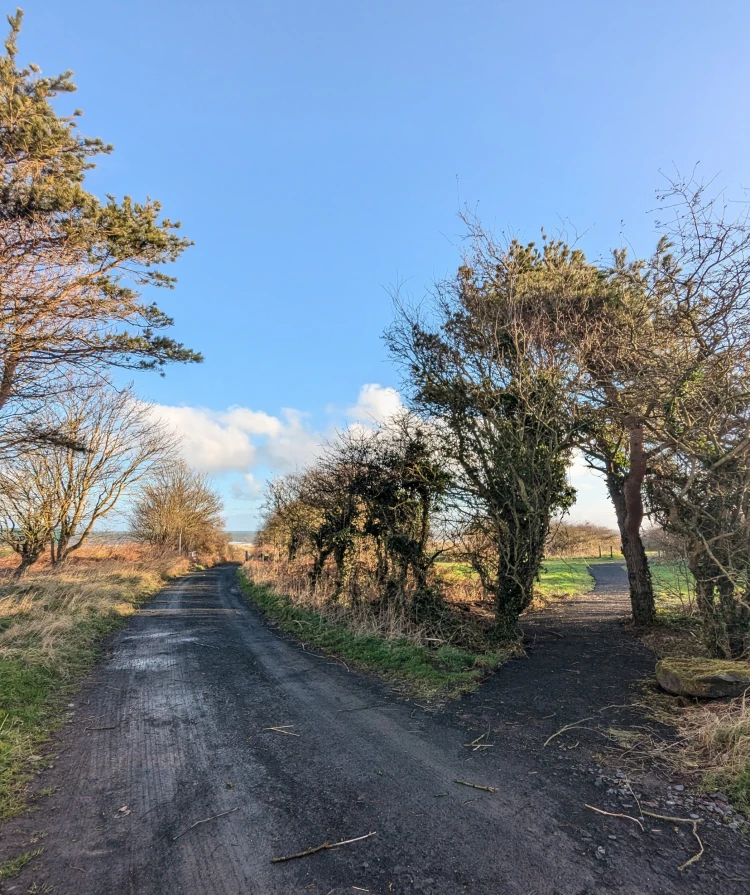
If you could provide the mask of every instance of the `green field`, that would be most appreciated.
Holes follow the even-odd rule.
[[[651,560],[650,567],[658,608],[666,610],[692,610],[694,603],[694,580],[685,563]]]
[[[584,558],[555,558],[545,560],[535,590],[538,595],[544,599],[563,596],[570,597],[589,592],[594,587],[594,581],[588,569],[588,565],[594,559]]]
[[[594,587],[594,581],[588,569],[589,562],[596,561],[592,558],[552,558],[544,561],[539,579],[535,586],[535,592],[541,599],[550,599],[556,597],[572,597],[588,592]],[[448,580],[473,577],[474,573],[468,563],[450,562],[437,563],[439,573]]]

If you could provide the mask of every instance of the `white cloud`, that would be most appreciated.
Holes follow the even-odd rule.
[[[279,417],[242,407],[233,407],[221,412],[199,407],[180,407],[157,405],[153,412],[174,428],[178,434],[183,457],[196,469],[214,474],[233,472],[247,473],[258,465],[280,473],[290,471],[310,461],[314,456],[322,440],[322,434],[311,431],[305,424],[305,415],[296,410],[284,409]]]
[[[251,439],[254,430],[241,426],[239,419],[231,420],[233,412],[221,413],[198,407],[178,407],[157,405],[153,411],[176,431],[180,439],[181,453],[194,468],[213,473],[249,468],[255,463],[256,446]]]
[[[253,474],[248,472],[243,475],[239,478],[233,480],[230,487],[230,493],[233,499],[244,501],[256,501],[262,496],[264,483],[256,478]]]
[[[348,419],[354,422],[369,424],[386,422],[397,414],[404,408],[398,391],[390,387],[384,387],[374,383],[362,385],[356,404],[348,409],[346,413]]]

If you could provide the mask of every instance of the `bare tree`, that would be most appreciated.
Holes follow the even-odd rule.
[[[20,556],[21,561],[13,576],[20,579],[43,554],[53,536],[59,516],[59,506],[55,489],[48,486],[53,479],[53,473],[48,464],[48,456],[41,452],[33,452],[25,457],[23,468],[7,467],[0,469],[0,541],[9,546]]]
[[[160,467],[141,487],[131,507],[129,514],[131,529],[137,539],[156,546],[193,551],[214,551],[224,546],[225,538],[222,499],[207,476],[190,468],[185,461],[181,460]]]
[[[259,538],[263,542],[279,543],[283,545],[289,562],[294,561],[300,552],[310,546],[310,541],[320,524],[320,514],[318,509],[305,500],[305,473],[292,473],[269,481],[266,492],[264,506],[264,523]]]
[[[127,489],[172,455],[175,448],[175,438],[160,421],[154,418],[151,407],[137,398],[129,387],[119,391],[106,382],[79,382],[72,384],[67,402],[48,406],[34,418],[34,425],[58,434],[59,443],[50,440],[10,460],[6,459],[0,467],[4,494],[2,498],[6,523],[3,528],[5,540],[21,550],[23,569],[34,563],[48,544],[53,565],[60,563],[81,547],[97,523],[114,509]]]
[[[633,401],[636,441],[630,436],[631,454],[644,469],[651,509],[669,532],[682,536],[711,651],[732,656],[747,649],[750,636],[750,610],[747,603],[748,534],[747,512],[750,482],[750,268],[750,203],[729,203],[721,194],[711,197],[702,183],[678,178],[660,196],[665,222],[658,224],[664,233],[652,258],[627,265],[622,255],[609,277],[616,290],[647,309],[648,318],[642,328],[648,335],[632,345],[618,342],[620,352],[630,351]],[[634,489],[633,503],[640,512],[641,489]]]
[[[65,407],[44,414],[50,426],[61,433],[68,443],[84,445],[83,451],[67,445],[48,450],[52,481],[56,484],[59,509],[55,536],[51,542],[51,557],[54,564],[62,562],[83,544],[99,520],[111,512],[127,490],[158,467],[174,457],[177,439],[166,425],[153,416],[153,408],[136,397],[131,388],[117,390],[106,384],[89,383],[79,385],[73,390]]]

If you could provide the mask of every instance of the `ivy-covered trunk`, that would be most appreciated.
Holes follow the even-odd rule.
[[[495,593],[495,619],[490,638],[501,643],[515,640],[518,635],[518,628],[520,613],[530,604],[530,595],[527,589],[514,579],[505,577],[499,584]]]
[[[333,601],[339,599],[349,586],[354,566],[354,557],[351,542],[348,540],[341,539],[334,548],[333,552],[334,560],[336,567],[336,579],[333,593],[331,599]]]
[[[314,590],[318,586],[326,562],[331,551],[323,547],[319,547],[316,551],[313,563],[313,567],[310,573],[311,584]]]
[[[703,640],[707,650],[714,658],[736,659],[745,658],[750,650],[750,608],[737,592],[735,584],[699,549],[694,549],[690,555],[689,566],[696,582],[696,600],[702,623]]]

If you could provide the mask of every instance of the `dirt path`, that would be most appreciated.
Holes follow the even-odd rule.
[[[170,586],[115,638],[110,654],[76,699],[55,767],[39,776],[38,787],[58,786],[34,813],[7,824],[0,839],[0,861],[40,844],[45,852],[1,889],[5,892],[52,892],[56,895],[177,895],[288,895],[292,893],[481,893],[487,895],[580,895],[598,893],[747,893],[750,853],[737,834],[707,824],[704,860],[681,874],[675,868],[694,852],[688,828],[642,834],[633,823],[593,814],[584,803],[605,806],[608,798],[589,754],[601,745],[595,732],[582,731],[542,744],[556,729],[632,697],[631,685],[652,671],[651,655],[622,631],[616,616],[621,604],[611,568],[594,570],[600,584],[593,596],[534,615],[526,625],[532,642],[528,658],[511,662],[479,690],[436,713],[397,699],[384,687],[279,637],[236,591],[233,567],[200,572]],[[272,857],[374,832],[376,837],[287,863],[271,864]],[[489,728],[492,748],[475,752],[463,746]],[[494,794],[454,783],[456,778],[498,788]]]

